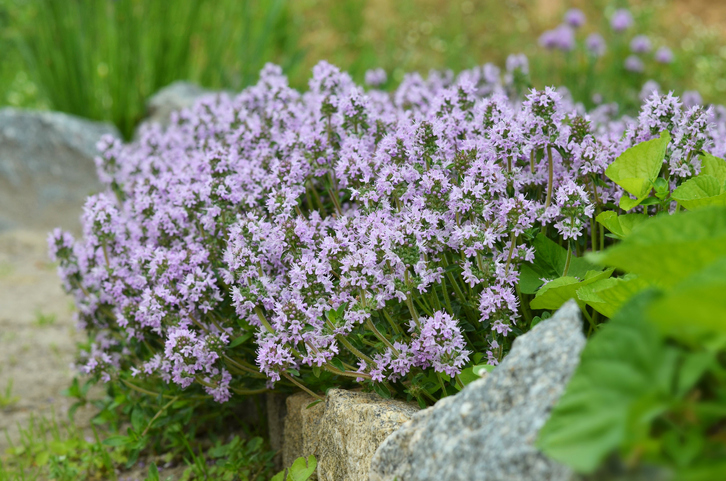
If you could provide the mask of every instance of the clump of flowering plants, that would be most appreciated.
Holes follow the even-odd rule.
[[[407,396],[425,405],[462,387],[467,380],[461,371],[477,363],[497,364],[515,337],[539,319],[529,307],[533,297],[568,274],[583,282],[606,273],[588,271],[582,253],[602,249],[606,240],[595,219],[623,196],[623,189],[604,175],[607,167],[629,147],[669,131],[672,139],[661,176],[674,187],[698,171],[698,153],[713,142],[712,111],[697,107],[683,113],[676,98],[652,96],[639,119],[612,119],[612,107],[586,113],[550,87],[519,98],[515,84],[527,73],[526,59],[515,57],[504,76],[492,65],[454,75],[407,76],[394,94],[360,88],[346,74],[324,62],[315,67],[308,92],[293,91],[277,66],[266,66],[257,84],[233,98],[221,93],[175,115],[167,129],[149,125],[131,145],[104,138],[98,168],[107,190],[88,199],[83,216],[83,238],[78,241],[58,230],[49,237],[66,289],[76,297],[81,325],[92,334],[93,344],[80,363],[83,372],[135,386],[154,378],[185,389],[195,384],[220,403],[234,395],[260,392],[277,384],[300,387],[314,394],[339,383],[364,383],[383,395]],[[566,253],[563,266],[545,261],[552,245]]]

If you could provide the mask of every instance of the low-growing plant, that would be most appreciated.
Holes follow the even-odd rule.
[[[94,337],[80,364],[83,372],[136,389],[156,391],[160,380],[173,386],[168,396],[209,396],[222,403],[234,394],[256,394],[272,387],[304,389],[316,396],[330,386],[358,382],[384,396],[400,396],[426,405],[463,387],[461,370],[478,363],[498,364],[516,335],[527,331],[543,311],[554,309],[581,289],[611,277],[613,268],[601,269],[582,257],[587,250],[600,251],[611,241],[596,220],[618,209],[640,211],[644,217],[666,211],[701,169],[704,148],[719,156],[725,149],[722,117],[699,105],[683,110],[677,97],[652,94],[637,120],[613,118],[603,108],[585,115],[551,88],[519,98],[519,85],[526,81],[527,59],[512,57],[504,78],[489,67],[462,72],[456,79],[434,74],[427,80],[410,74],[394,94],[358,88],[345,73],[324,62],[315,68],[308,93],[291,90],[278,67],[266,66],[258,83],[233,99],[223,93],[175,116],[169,129],[150,126],[129,146],[107,137],[98,166],[108,191],[89,198],[84,211],[84,237],[78,241],[58,230],[49,238],[52,255],[60,261],[65,288],[76,297],[81,325]],[[594,333],[602,316],[593,306],[580,303]],[[617,218],[624,230],[632,217]]]

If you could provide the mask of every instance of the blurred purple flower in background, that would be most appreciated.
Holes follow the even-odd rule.
[[[643,72],[645,67],[644,64],[640,58],[634,55],[631,55],[626,58],[624,63],[625,69],[631,72],[635,72],[639,73]]]
[[[681,98],[684,107],[688,109],[699,105],[703,105],[703,100],[701,94],[697,91],[684,91]]]
[[[564,18],[564,22],[568,25],[574,28],[578,28],[584,25],[586,21],[585,14],[581,10],[576,8],[572,8],[566,12]]]
[[[625,9],[616,10],[611,19],[611,26],[616,32],[620,32],[626,30],[632,26],[634,22],[632,15],[629,10]]]
[[[606,48],[606,44],[604,38],[598,33],[593,33],[587,37],[586,41],[585,41],[587,49],[591,52],[590,53],[598,57],[604,55]]]
[[[639,94],[640,101],[646,101],[653,93],[659,94],[661,88],[658,82],[651,80],[646,81],[641,90]]]
[[[574,49],[575,43],[575,36],[574,29],[568,25],[562,24],[557,27],[558,28],[546,31],[539,37],[539,44],[546,49],[557,49],[565,51],[570,51]]]
[[[511,54],[507,57],[506,62],[506,68],[507,72],[512,73],[517,70],[526,75],[530,74],[529,73],[529,67],[528,60],[526,55],[522,53],[518,54]]]
[[[670,48],[663,46],[658,49],[655,54],[655,60],[660,63],[667,64],[671,63],[674,59],[674,55]]]
[[[383,84],[387,81],[387,76],[385,71],[381,67],[376,69],[371,69],[366,71],[365,76],[365,83],[372,87],[377,87]]]
[[[632,52],[641,54],[650,52],[652,48],[651,40],[645,35],[637,35],[631,40],[630,47]]]

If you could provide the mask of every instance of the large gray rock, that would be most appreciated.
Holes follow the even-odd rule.
[[[110,124],[94,122],[62,113],[31,111],[3,107],[0,111],[0,230],[16,227],[48,229],[58,226],[75,231],[80,229],[79,218],[86,196],[100,189],[93,158],[97,155],[96,144],[103,135],[110,134],[119,137],[118,131]]]
[[[151,122],[158,123],[165,126],[169,123],[170,116],[172,112],[192,107],[199,98],[210,93],[210,92],[193,83],[185,81],[176,81],[160,90],[147,101],[147,118],[144,123]]]
[[[585,344],[579,309],[575,301],[569,301],[551,318],[542,322],[526,334],[516,339],[510,353],[495,370],[467,386],[457,395],[443,399],[430,408],[420,412],[385,440],[378,449],[371,462],[370,481],[440,481],[474,481],[515,480],[519,481],[570,480],[574,475],[568,468],[547,458],[534,447],[536,437],[579,362],[580,353]]]

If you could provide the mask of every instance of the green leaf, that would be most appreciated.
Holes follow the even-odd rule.
[[[307,459],[303,457],[297,458],[289,469],[288,478],[291,481],[307,481],[314,472],[317,466],[317,462],[314,456],[310,455]]]
[[[336,357],[334,357],[329,361],[332,366],[341,371],[346,371],[345,367],[340,359]]]
[[[662,410],[675,368],[675,359],[656,330],[644,316],[645,307],[658,295],[651,290],[638,295],[592,337],[583,351],[580,364],[547,422],[539,433],[537,447],[550,457],[565,464],[582,473],[592,473],[604,459],[634,433],[643,432],[643,423]]]
[[[476,380],[481,378],[484,373],[481,371],[490,372],[494,367],[487,364],[480,364],[466,368],[459,373],[459,378],[465,386]]]
[[[159,481],[159,474],[158,469],[155,463],[152,462],[148,469],[148,474],[145,480],[146,481]]]
[[[675,285],[669,294],[661,300],[653,303],[650,313],[655,323],[667,332],[675,334],[698,335],[717,333],[726,334],[726,256],[719,259]]]
[[[632,274],[618,278],[613,277],[601,280],[581,287],[576,293],[579,300],[589,305],[608,318],[612,317],[620,307],[636,294],[650,286],[650,283]]]
[[[631,235],[618,244],[603,251],[588,255],[588,259],[602,265],[615,267],[624,271],[636,274],[645,280],[661,286],[672,286],[721,257],[726,256],[726,207],[710,207],[678,214],[658,216],[650,219],[639,227],[636,235]]]
[[[570,276],[562,277],[549,282],[540,289],[530,304],[531,309],[557,309],[570,299],[576,299],[582,307],[583,303],[579,301],[576,293],[581,287],[609,277],[615,269],[607,269],[603,271],[588,271],[582,281]]]
[[[670,140],[670,134],[665,130],[659,137],[636,145],[623,152],[605,171],[605,175],[631,195],[636,196],[635,201],[624,195],[621,199],[619,206],[625,210],[629,210],[636,206],[648,196],[661,169],[665,155],[667,146]]]
[[[102,444],[108,446],[116,447],[123,446],[130,444],[133,441],[127,436],[120,435],[111,436],[103,440]]]
[[[228,348],[233,348],[243,343],[252,337],[252,332],[248,332],[234,339],[228,346]]]
[[[637,226],[649,218],[647,214],[627,214],[618,216],[614,211],[604,211],[596,217],[597,221],[613,233],[617,238],[622,239],[628,235]]]
[[[376,393],[380,396],[385,399],[389,399],[391,398],[391,394],[389,390],[385,385],[378,383],[373,383],[373,388]]]
[[[719,158],[707,153],[706,153],[699,156],[701,161],[701,166],[700,175],[708,175],[717,179],[721,184],[726,183],[726,160]]]
[[[523,265],[520,272],[519,289],[526,294],[535,294],[544,281],[541,279],[554,279],[562,275],[566,262],[567,250],[550,239],[546,235],[539,233],[535,239],[533,245],[535,249],[535,258],[534,262]],[[584,258],[572,256],[568,275],[582,280],[588,271],[596,268]]]
[[[145,418],[143,412],[139,407],[135,407],[132,412],[131,417],[131,423],[133,428],[136,433],[140,435],[143,431],[146,425]]]
[[[674,191],[671,197],[684,207],[690,210],[712,205],[721,206],[726,206],[726,188],[723,182],[719,181],[717,178],[707,174],[701,174],[683,183]]]

